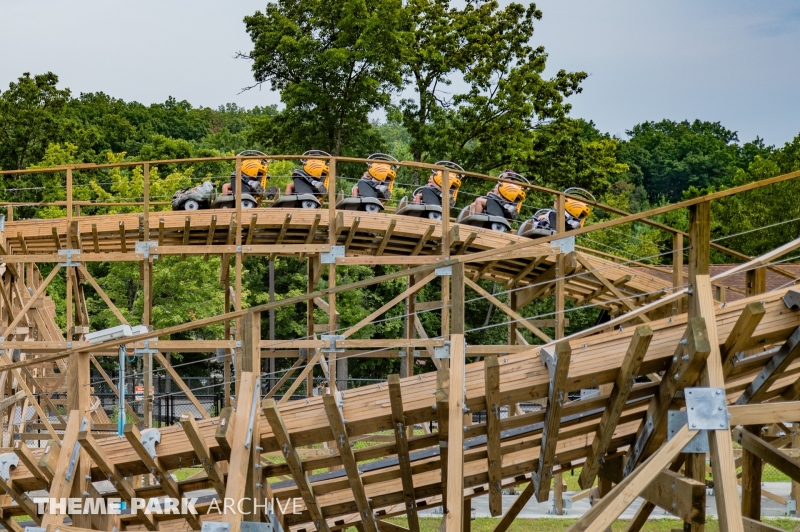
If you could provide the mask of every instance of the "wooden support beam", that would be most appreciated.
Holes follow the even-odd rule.
[[[188,386],[178,374],[162,354],[157,352],[153,354],[154,359],[158,361],[160,365],[164,368],[173,380],[186,395],[204,419],[209,419],[210,417],[208,413]]]
[[[182,495],[176,481],[173,479],[168,470],[156,455],[151,456],[142,441],[142,436],[135,424],[126,424],[124,428],[124,433],[125,437],[138,457],[153,474],[158,476],[159,484],[168,496],[175,499],[180,499]],[[200,521],[196,515],[189,513],[184,516],[192,530],[200,530],[201,526]]]
[[[359,511],[361,522],[366,532],[377,532],[376,521],[365,492],[357,462],[353,453],[350,440],[345,426],[345,422],[339,410],[335,396],[330,395],[323,396],[323,402],[338,450],[353,493],[354,499]]]
[[[207,235],[206,246],[210,246],[214,244],[213,243],[217,222],[217,215],[212,215]],[[208,262],[209,258],[209,254],[204,254],[204,261]],[[159,238],[158,246],[161,246],[163,239]]]
[[[78,439],[83,449],[85,449],[95,463],[109,479],[117,490],[120,496],[130,504],[132,499],[137,497],[135,491],[130,482],[115,464],[112,458],[107,455],[105,451],[94,438],[90,431],[84,430],[78,435]],[[158,530],[158,526],[152,515],[143,509],[137,507],[136,513],[139,518],[147,529],[151,531]],[[50,498],[56,498],[51,487]],[[69,454],[62,449],[61,456]]]
[[[275,245],[281,245],[289,227],[291,222],[291,213],[287,213],[285,217],[282,225],[276,238]],[[272,253],[269,257],[270,262],[275,260],[276,254]]]
[[[296,449],[293,445],[289,434],[279,413],[277,405],[272,397],[262,401],[262,410],[280,447],[284,450],[285,457],[293,478],[308,509],[318,531],[329,532],[329,528],[311,486]]]
[[[631,474],[627,476],[611,490],[609,494],[598,502],[573,525],[569,528],[567,532],[604,532],[674,458],[691,440],[698,432],[684,426],[675,436]]]
[[[388,227],[382,238],[380,243],[376,251],[375,255],[380,257],[383,253],[394,231],[396,224],[396,220],[393,218],[390,222]]]
[[[760,521],[761,513],[761,483],[763,463],[759,456],[751,452],[747,446],[743,446],[742,459],[742,477],[741,481],[742,491],[742,516]],[[737,437],[737,433],[746,432],[757,436],[760,432],[760,426],[752,425],[745,428],[739,427],[734,431],[734,439],[741,443],[741,435]]]
[[[419,254],[429,239],[435,229],[435,225],[432,224],[428,226],[425,232],[420,239],[411,253],[410,256],[415,256]]]
[[[188,246],[191,232],[191,217],[187,216],[186,215],[184,224],[182,240],[183,246]],[[186,254],[181,254],[180,259],[183,262],[186,258]]]
[[[487,429],[487,462],[489,478],[489,504],[490,514],[495,517],[502,514],[502,466],[501,443],[500,412],[501,403],[500,398],[500,370],[497,356],[489,356],[484,360],[485,374],[485,384],[484,391],[486,399]]]
[[[607,451],[617,425],[634,383],[634,379],[637,374],[652,339],[652,329],[648,326],[639,326],[635,331],[616,379],[601,421],[590,448],[579,479],[579,484],[584,490],[592,486],[598,471]]]
[[[784,529],[765,523],[761,522],[757,520],[748,518],[743,516],[743,528],[744,532],[783,532]],[[798,528],[794,528],[794,532],[796,532]]]
[[[748,386],[736,402],[737,405],[742,405],[761,402],[771,386],[800,355],[800,327],[798,327],[789,337],[752,382]]]
[[[668,411],[675,394],[687,386],[691,386],[696,381],[709,354],[711,348],[709,342],[705,320],[701,318],[693,318],[689,322],[683,337],[676,350],[666,374],[674,377],[661,379],[659,390],[650,402],[646,415],[637,432],[636,442],[627,452],[626,473],[630,473],[639,461],[655,452],[661,445],[666,437],[666,427]]]
[[[541,297],[549,291],[556,282],[557,278],[564,278],[574,273],[577,267],[576,254],[572,252],[563,257],[564,261],[563,269],[560,272],[558,266],[558,260],[541,274],[527,287],[517,292],[518,304],[520,308],[534,300]]]
[[[575,301],[574,306],[578,307],[588,303],[590,303],[597,299],[600,295],[607,291],[605,284],[600,287],[593,292]],[[623,286],[631,281],[632,275],[626,275],[619,278],[612,283],[615,287]]]
[[[120,221],[118,226],[119,232],[121,251],[123,253],[127,253],[126,228],[125,230],[124,222]]]
[[[794,482],[800,482],[800,460],[789,456],[776,447],[762,439],[751,431],[744,428],[745,427],[738,426],[733,431],[733,439],[745,449],[761,460],[771,465],[791,478]],[[747,517],[755,518],[752,515]]]
[[[288,402],[295,390],[304,382],[307,375],[311,375],[314,367],[323,356],[323,352],[320,350],[316,350],[315,354],[310,359],[305,367],[290,386],[290,387],[277,404],[282,404]]]
[[[255,418],[258,414],[253,415],[253,409],[256,408],[259,395],[258,388],[258,377],[251,372],[243,371],[238,378],[238,383],[235,412],[231,417],[236,418],[233,426],[228,429],[230,436],[230,454],[228,476],[236,481],[226,483],[225,498],[234,501],[241,501],[246,496],[248,471],[254,467],[251,457],[253,440],[252,436],[251,415]],[[223,521],[231,524],[231,529],[237,532],[240,524],[244,517],[238,510],[223,514]]]
[[[516,519],[520,512],[535,493],[534,483],[530,481],[523,490],[495,527],[493,532],[505,532]]]
[[[405,290],[351,327],[342,335],[347,338],[364,327],[369,324],[403,300],[414,295],[436,277],[435,273],[430,273],[425,278],[410,286]]]
[[[52,483],[52,475],[40,468],[38,464],[39,458],[34,455],[30,447],[19,441],[15,441],[14,452],[33,475],[42,482],[48,483]]]
[[[537,337],[546,342],[552,341],[552,339],[528,320],[515,311],[467,277],[464,277],[466,285],[485,298],[516,322],[517,325],[525,328]]]
[[[69,412],[67,426],[61,442],[60,450],[53,474],[53,479],[48,491],[50,501],[68,497],[75,479],[77,470],[73,465],[72,475],[66,474],[70,468],[70,462],[76,450],[80,450],[79,438],[78,437],[83,419],[79,410],[73,410]],[[65,515],[50,508],[49,502],[45,510],[41,525],[45,527],[52,524],[62,524]]]
[[[415,532],[419,532],[419,521],[417,513],[417,507],[406,430],[406,425],[399,375],[393,374],[388,376],[389,393],[396,444],[398,460],[405,505],[410,529]]]
[[[451,338],[450,357],[450,380],[448,424],[449,428],[448,439],[447,490],[447,511],[443,523],[447,531],[458,531],[462,529],[463,509],[464,470],[463,453],[464,431],[461,430],[465,404],[464,403],[465,362],[464,337],[463,333],[452,333]]]
[[[550,373],[550,380],[547,407],[542,435],[542,440],[537,472],[533,479],[536,490],[538,502],[544,502],[548,500],[553,472],[553,468],[563,405],[568,400],[566,386],[572,352],[568,342],[559,342],[555,347],[555,352],[548,362],[548,369]]]
[[[724,375],[727,377],[733,369],[737,360],[737,356],[743,351],[752,340],[752,335],[766,313],[764,306],[759,302],[754,302],[748,304],[742,311],[734,327],[723,345],[720,349],[720,354],[722,362]]]
[[[348,236],[346,237],[344,245],[345,249],[345,254],[347,253],[355,235],[357,233],[360,222],[360,217],[356,216],[351,226],[348,231]]]
[[[436,404],[438,425],[438,434],[441,470],[441,494],[444,507],[446,511],[447,493],[448,464],[449,418],[449,406],[450,380],[448,367],[437,370]]]
[[[84,265],[79,265],[78,269],[82,275],[91,285],[97,293],[120,322],[120,324],[130,324],[105,291],[101,288],[99,284],[89,272]]]
[[[295,362],[284,374],[281,378],[268,392],[265,397],[273,397],[276,393],[302,364],[307,360],[306,356],[301,355]]]
[[[688,523],[701,524],[705,523],[705,493],[706,487],[705,482],[689,479],[675,472],[665,469],[660,472],[650,484],[642,491],[641,496],[648,501],[660,507]]]
[[[247,236],[244,245],[249,247],[252,243],[257,227],[258,214],[252,214],[251,217],[250,222],[247,229]],[[207,245],[211,245],[209,242]]]
[[[731,426],[740,425],[751,425],[760,424],[760,425],[785,422],[800,422],[800,401],[791,401],[787,402],[774,402],[759,404],[743,405],[729,405],[728,410],[730,417],[729,421]]]
[[[576,252],[576,257],[578,261],[588,273],[595,277],[603,286],[617,298],[622,305],[628,308],[628,310],[635,310],[636,307],[627,296],[626,296],[598,270],[594,268],[589,260],[581,254]],[[641,314],[637,317],[645,322],[649,322],[651,321],[645,314]]]
[[[46,289],[54,278],[61,268],[60,266],[55,266],[33,294],[27,301],[11,322],[7,325],[6,330],[13,330],[26,315],[28,311],[32,308],[38,299],[42,297]]]
[[[180,423],[196,454],[220,499],[224,499],[225,493],[225,487],[224,474],[220,467],[216,462],[206,442],[202,435],[193,413],[188,412],[181,415]]]

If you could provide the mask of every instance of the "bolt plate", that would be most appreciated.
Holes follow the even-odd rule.
[[[707,431],[703,430],[698,433],[682,450],[683,453],[698,454],[705,454],[710,452],[709,445],[708,435]],[[668,430],[667,434],[668,440],[671,440],[683,426],[687,424],[688,417],[686,411],[669,411],[668,416]]]
[[[321,264],[335,264],[337,258],[345,256],[345,247],[340,245],[335,245],[330,247],[330,252],[324,252],[320,253],[320,260]]]
[[[689,428],[693,430],[727,430],[729,426],[725,392],[724,389],[718,388],[685,388],[686,409]]]

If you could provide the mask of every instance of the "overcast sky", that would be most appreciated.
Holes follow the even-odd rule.
[[[550,74],[561,68],[589,72],[582,94],[572,97],[573,116],[594,120],[600,129],[621,136],[635,123],[665,118],[719,121],[728,128],[739,132],[740,140],[752,140],[757,134],[771,144],[782,145],[800,132],[800,3],[789,0],[754,1],[736,0],[614,0],[539,0],[545,18],[537,24],[534,42],[548,50]],[[73,93],[102,91],[116,97],[148,103],[164,101],[170,95],[198,105],[215,107],[230,101],[246,107],[280,102],[278,97],[265,89],[239,93],[241,88],[252,83],[249,62],[233,58],[236,51],[249,51],[250,42],[241,19],[266,5],[266,0],[139,0],[132,2],[100,0],[0,0],[0,86],[3,90],[24,72],[39,73],[53,70]]]

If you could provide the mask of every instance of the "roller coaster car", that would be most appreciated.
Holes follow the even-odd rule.
[[[442,194],[440,190],[430,186],[424,186],[413,191],[412,198],[420,194],[422,195],[421,204],[408,203],[408,198],[403,197],[399,203],[395,214],[437,220],[442,220]]]
[[[383,201],[388,200],[391,196],[391,192],[385,184],[368,181],[362,179],[357,184],[359,197],[355,198],[345,198],[337,203],[336,209],[359,211],[364,211],[374,213],[383,211],[385,207]]]
[[[471,212],[472,205],[465,207],[460,213],[457,219],[457,223],[490,229],[499,232],[511,231],[510,221],[514,221],[518,218],[522,203],[527,195],[521,185],[529,185],[530,183],[525,177],[515,172],[508,170],[500,174],[499,178],[505,181],[498,182],[493,191],[484,196],[486,201],[482,213]]]
[[[292,172],[292,178],[294,186],[294,193],[281,196],[274,201],[271,206],[279,208],[300,208],[311,209],[320,208],[322,204],[319,198],[327,193],[327,189],[324,181],[315,178],[303,170],[297,169]]]
[[[511,226],[508,220],[514,220],[518,217],[518,213],[516,205],[503,199],[492,192],[486,196],[486,205],[483,213],[477,214],[470,214],[470,205],[466,206],[460,213],[457,219],[457,223],[490,229],[499,232],[506,232],[511,230]]]
[[[552,235],[556,233],[557,223],[557,212],[553,209],[539,209],[531,219],[527,220],[518,228],[517,235],[532,238]],[[591,211],[590,205],[572,198],[567,198],[565,202],[565,228],[567,232],[578,229],[583,226]],[[596,201],[593,195],[585,190],[573,187],[565,190],[565,194],[581,197],[592,201]]]
[[[258,181],[247,178],[243,175],[241,180],[242,184],[241,200],[243,208],[247,209],[257,207],[260,203],[262,198],[266,192],[264,186]],[[231,179],[231,194],[227,195],[219,195],[211,204],[211,209],[219,209],[236,208],[235,200],[236,194],[236,180],[234,175]],[[264,181],[267,180],[265,175]]]
[[[442,207],[443,185],[442,170],[433,170],[427,185],[417,188],[411,195],[412,203],[408,203],[408,198],[404,197],[400,201],[395,214],[437,220],[441,220],[443,211]],[[462,167],[449,161],[439,161],[435,164],[444,166],[454,171],[449,178],[449,205],[453,208],[463,176],[459,173],[464,171]],[[420,203],[413,203],[413,199],[420,195]]]
[[[367,171],[357,183],[357,191],[358,197],[345,198],[337,203],[336,209],[356,211],[363,211],[373,213],[381,212],[385,207],[385,203],[391,198],[396,172],[396,159],[390,155],[379,153],[368,156]]]
[[[178,190],[172,197],[172,210],[185,210],[190,211],[210,208],[211,203],[216,199],[216,189],[214,184],[209,181],[207,181],[199,185]]]

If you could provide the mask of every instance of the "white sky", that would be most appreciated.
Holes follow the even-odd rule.
[[[589,73],[583,94],[572,97],[573,116],[594,120],[600,129],[621,136],[633,125],[647,120],[698,118],[722,123],[745,141],[759,135],[771,144],[782,144],[800,133],[800,4],[787,0],[760,2],[748,0],[614,0],[539,0],[538,5],[545,17],[537,25],[533,43],[545,46],[550,56],[549,69],[583,70]],[[69,0],[0,0],[0,89],[27,71],[35,74],[53,70],[73,93],[102,91],[115,97],[144,103],[163,102],[169,95],[212,108],[230,101],[246,107],[276,103],[280,99],[266,89],[239,93],[241,88],[252,83],[249,61],[233,59],[235,52],[251,49],[242,18],[266,6],[266,0],[145,0],[131,1]]]

